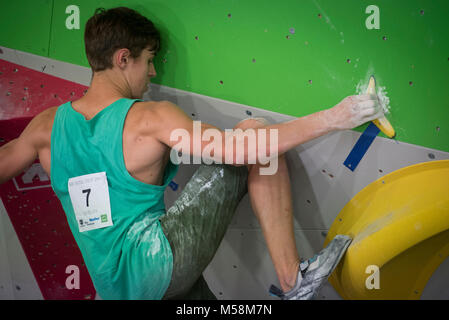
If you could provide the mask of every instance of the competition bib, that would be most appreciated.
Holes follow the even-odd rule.
[[[106,172],[101,172],[70,178],[68,181],[68,189],[74,211],[78,224],[80,233],[81,232],[107,227],[113,225],[111,215],[109,192],[106,174]]]

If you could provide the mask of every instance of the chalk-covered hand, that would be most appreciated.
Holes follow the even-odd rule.
[[[346,97],[337,105],[327,110],[326,115],[327,120],[332,127],[337,130],[351,129],[359,126],[365,123],[383,117],[383,109],[376,95],[363,94],[365,95],[355,95]]]

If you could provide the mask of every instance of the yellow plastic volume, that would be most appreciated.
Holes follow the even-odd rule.
[[[449,159],[422,163],[403,168],[388,174],[367,186],[346,204],[333,223],[326,238],[325,245],[338,234],[350,235],[353,240],[341,261],[328,280],[344,299],[419,299],[430,277],[438,267],[449,255]]]

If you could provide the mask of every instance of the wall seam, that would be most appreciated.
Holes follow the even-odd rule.
[[[47,57],[50,57],[51,39],[53,24],[54,5],[54,0],[50,0],[52,1],[51,12],[50,20],[49,37],[48,44]]]

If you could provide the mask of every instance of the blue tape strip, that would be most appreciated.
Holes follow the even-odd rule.
[[[178,184],[173,181],[172,180],[169,184],[169,187],[174,191],[176,191],[178,188]]]
[[[380,131],[380,130],[372,121],[360,137],[344,162],[344,165],[352,171],[354,171],[365,154],[373,141]]]

